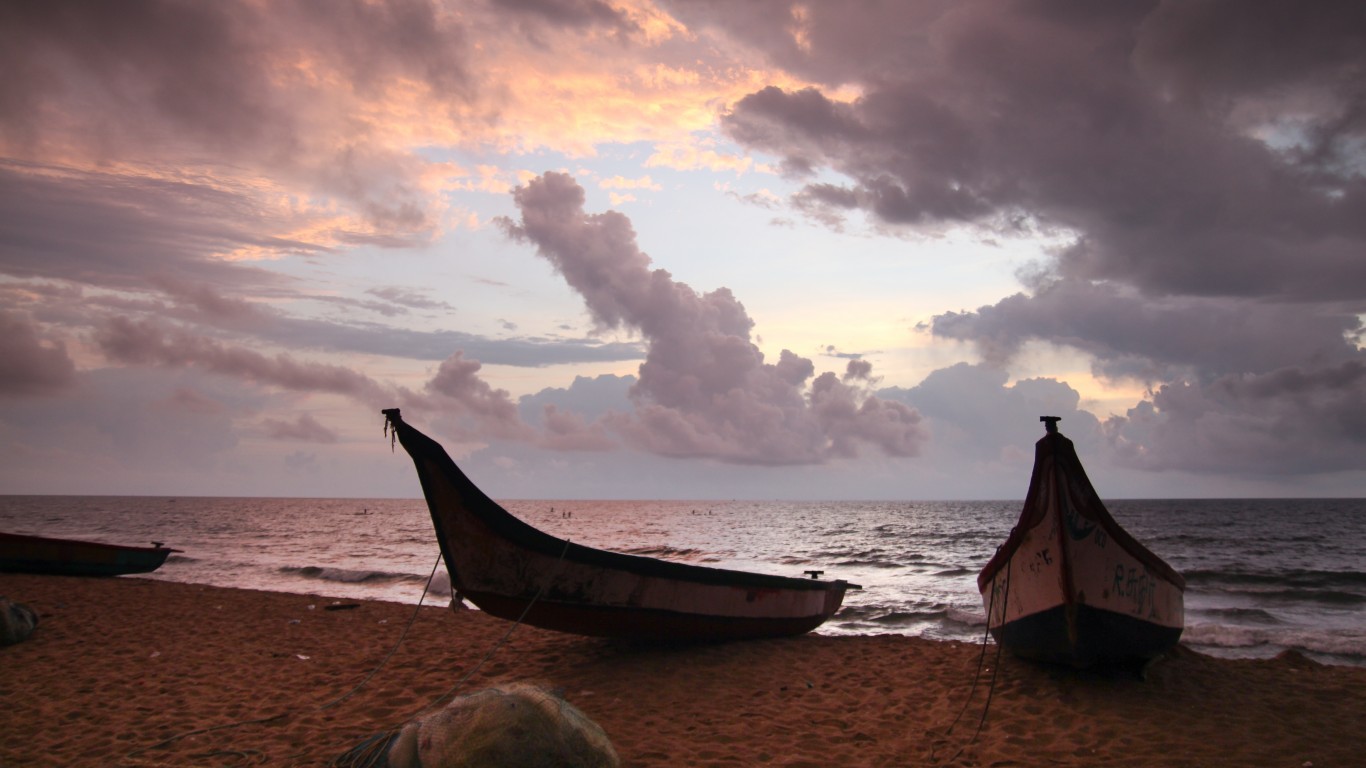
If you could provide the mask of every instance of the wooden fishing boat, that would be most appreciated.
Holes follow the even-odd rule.
[[[152,572],[162,566],[169,555],[179,550],[164,547],[161,542],[153,542],[153,547],[125,546],[96,542],[4,533],[0,533],[0,571],[10,572],[84,576],[111,576]]]
[[[812,578],[798,578],[705,567],[595,549],[549,535],[514,517],[476,487],[437,443],[403,421],[397,408],[384,410],[386,424],[413,459],[455,593],[493,616],[566,633],[656,641],[697,642],[798,635],[818,627],[839,609],[847,589],[859,588],[843,580],[816,580],[821,571],[808,571]]]
[[[1010,535],[978,575],[978,586],[987,610],[989,631],[999,644],[1022,657],[1081,666],[1147,660],[1176,645],[1184,629],[1184,578],[1127,533],[1110,515],[1088,479],[1071,442],[1056,430],[1057,417],[1040,417],[1046,426],[1046,435],[1037,442],[1033,473],[1021,516]]]

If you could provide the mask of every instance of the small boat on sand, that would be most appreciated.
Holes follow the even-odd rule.
[[[701,642],[797,635],[811,631],[840,609],[846,590],[859,588],[842,580],[816,580],[821,571],[809,571],[813,578],[788,577],[691,565],[591,548],[549,535],[511,515],[473,484],[437,443],[403,421],[398,408],[383,410],[389,428],[414,461],[455,593],[492,616],[566,633],[654,641]]]
[[[1077,666],[1134,662],[1150,659],[1177,644],[1184,628],[1183,577],[1128,534],[1110,515],[1088,479],[1071,442],[1056,430],[1057,417],[1040,417],[1046,426],[1046,435],[1037,442],[1033,475],[1018,523],[978,576],[978,586],[987,610],[989,631],[999,644],[1022,657]]]
[[[125,546],[97,542],[5,533],[0,533],[0,571],[7,572],[83,576],[111,576],[152,572],[160,568],[169,555],[179,550],[164,547],[161,542],[154,542],[152,547]]]

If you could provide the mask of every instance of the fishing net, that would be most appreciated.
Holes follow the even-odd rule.
[[[620,761],[605,732],[574,706],[541,688],[524,684],[511,684],[459,697],[443,709],[411,721],[387,742],[387,751],[377,764],[397,768],[528,768],[552,765],[568,768],[617,768]]]
[[[15,644],[28,638],[34,630],[38,622],[37,614],[30,608],[23,604],[13,602],[0,596],[0,646]]]

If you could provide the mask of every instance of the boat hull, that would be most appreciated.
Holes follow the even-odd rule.
[[[1023,657],[1080,666],[1149,659],[1177,644],[1184,627],[1184,580],[1163,561],[1140,544],[1113,520],[1090,484],[1069,440],[1052,432],[1036,446],[1035,470],[1021,518],[1005,543],[979,575],[978,584],[987,613],[989,630],[998,643]]]
[[[0,533],[0,571],[24,573],[104,577],[153,572],[163,565],[169,555],[177,550],[161,547],[133,547],[85,541]]]
[[[1069,620],[1066,607],[1060,605],[1054,608],[1031,614],[992,628],[993,638],[1016,655],[1028,659],[1083,667],[1149,659],[1175,645],[1180,639],[1182,628],[1161,625],[1089,606],[1078,606],[1074,617]]]
[[[524,621],[531,625],[579,635],[625,639],[652,642],[677,642],[684,643],[713,642],[799,635],[813,630],[825,621],[828,615],[825,611],[810,615],[760,617],[728,616],[595,604],[539,600],[527,610],[529,600],[490,593],[461,593],[471,602],[490,615],[514,621],[525,615]]]
[[[414,461],[455,593],[491,615],[551,630],[584,635],[656,641],[700,642],[797,635],[813,630],[840,609],[845,592],[854,586],[842,581],[821,581],[704,567],[589,548],[547,534],[515,518],[481,492],[438,445],[387,410],[390,425]]]

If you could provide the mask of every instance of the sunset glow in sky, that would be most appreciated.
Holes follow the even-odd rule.
[[[828,3],[767,0],[134,0],[5,4],[0,9],[0,134],[0,493],[334,496],[417,496],[412,465],[382,438],[380,408],[400,406],[407,421],[440,441],[481,487],[498,498],[1023,499],[1041,414],[1059,415],[1103,497],[1366,495],[1366,18],[1358,2],[1235,0],[1112,3],[987,0]]]

